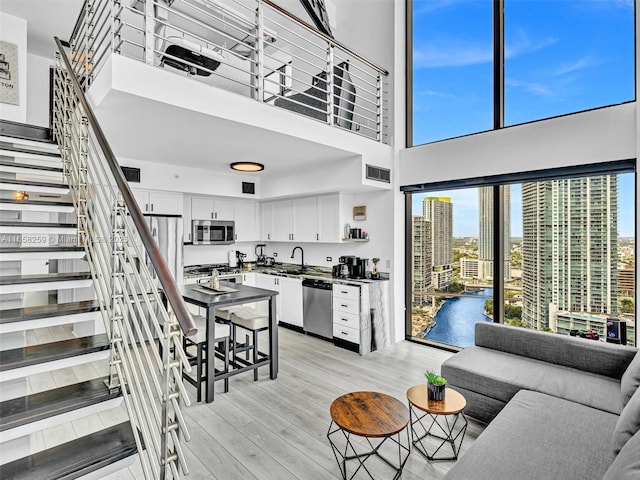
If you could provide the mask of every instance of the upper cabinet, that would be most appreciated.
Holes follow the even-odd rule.
[[[192,197],[191,202],[191,217],[195,220],[234,220],[234,200],[218,199],[214,199],[210,197]]]
[[[340,213],[340,197],[339,194],[317,196],[317,210],[318,232],[318,241],[332,243],[337,243],[341,241],[341,237],[342,227]]]
[[[260,241],[260,228],[258,203],[256,201],[248,200],[240,200],[234,202],[234,217],[235,223],[236,241]]]
[[[340,242],[341,225],[340,220],[340,195],[336,194],[308,197],[261,203],[262,241],[299,242],[325,242],[329,243]]]
[[[133,188],[131,190],[135,197],[143,214],[172,215],[183,215],[183,194],[181,193],[158,191]]]
[[[235,241],[260,241],[259,207],[258,202],[251,200],[237,200],[223,199],[208,197],[185,197],[185,204],[183,217],[184,221],[184,242],[192,242],[191,233],[191,220],[222,220],[235,221]]]

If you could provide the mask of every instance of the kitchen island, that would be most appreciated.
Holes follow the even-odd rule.
[[[230,290],[229,292],[209,292],[200,285],[185,285],[180,289],[185,302],[193,304],[206,309],[207,338],[206,367],[207,376],[206,385],[206,403],[213,402],[214,392],[214,380],[238,374],[248,370],[252,370],[269,363],[270,379],[276,379],[278,372],[278,335],[275,297],[279,292],[229,282],[221,281],[220,286]],[[268,356],[258,361],[254,361],[252,365],[230,370],[229,372],[216,376],[214,367],[215,353],[214,333],[215,309],[226,306],[242,304],[268,300],[269,331],[269,352]]]

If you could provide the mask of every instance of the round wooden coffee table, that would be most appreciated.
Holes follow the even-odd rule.
[[[393,469],[394,480],[399,478],[410,453],[410,440],[407,427],[410,420],[409,411],[404,403],[394,397],[378,392],[361,391],[344,394],[331,403],[330,412],[332,420],[327,435],[344,480],[353,478],[361,469],[374,479],[365,462],[372,457],[378,457]],[[351,434],[366,439],[368,446],[367,451],[362,451],[361,442],[351,442]],[[347,460],[357,460],[357,465],[351,476],[347,476]],[[393,450],[396,462],[389,459],[386,450]],[[394,445],[388,448],[382,446],[388,441],[398,447],[396,452]],[[407,432],[405,445],[401,440],[402,431]]]
[[[407,394],[410,414],[412,443],[417,450],[429,460],[457,460],[468,423],[463,411],[466,405],[466,399],[454,389],[446,388],[444,401],[433,401],[428,399],[426,384],[419,384],[408,389]],[[447,444],[452,448],[453,456],[437,456],[438,452]],[[426,444],[428,438],[436,439],[436,446],[431,453]]]

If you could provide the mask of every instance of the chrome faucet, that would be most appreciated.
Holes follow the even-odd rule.
[[[304,252],[302,248],[303,247],[297,246],[293,249],[291,256],[291,259],[295,258],[294,257],[295,251],[298,249],[300,249],[301,255],[301,273],[304,272],[305,267],[304,264]]]

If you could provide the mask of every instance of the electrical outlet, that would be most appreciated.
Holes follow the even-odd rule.
[[[274,252],[273,255],[274,258],[278,256],[277,252]]]
[[[331,262],[332,261],[332,257],[328,256],[327,255],[326,260],[327,262]]]
[[[390,260],[386,260],[385,263],[385,268],[389,269],[391,265],[391,261]]]

